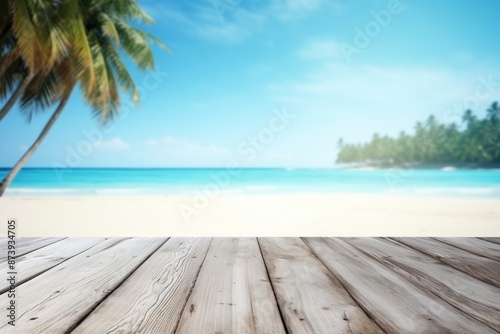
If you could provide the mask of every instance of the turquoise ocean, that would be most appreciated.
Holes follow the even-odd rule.
[[[367,193],[406,194],[430,196],[447,196],[500,197],[500,170],[413,170],[409,169],[391,170],[372,170],[368,171],[337,169],[261,169],[183,168],[144,169],[138,168],[82,168],[76,169],[24,168],[17,176],[4,195],[9,197],[68,196],[136,196],[163,195],[192,195],[200,192],[212,195],[303,193],[319,192],[326,193]],[[8,169],[0,168],[0,178],[8,173]]]

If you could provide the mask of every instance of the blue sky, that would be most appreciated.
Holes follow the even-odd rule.
[[[481,115],[492,102],[500,99],[500,46],[498,42],[500,2],[495,0],[465,1],[398,0],[393,1],[261,0],[217,0],[173,1],[143,0],[143,7],[157,20],[154,25],[143,27],[169,45],[172,55],[155,48],[157,67],[155,74],[131,71],[142,91],[142,103],[134,109],[124,95],[122,115],[108,128],[103,128],[76,92],[63,113],[43,143],[26,166],[113,167],[200,167],[223,166],[234,160],[241,166],[284,167],[333,167],[337,152],[336,143],[342,137],[347,143],[368,141],[374,132],[396,136],[401,130],[411,132],[416,121],[424,120],[431,112],[444,122],[460,121],[459,114],[469,107]],[[0,166],[11,167],[34,140],[47,120],[51,111],[40,114],[29,124],[15,108],[0,124]]]

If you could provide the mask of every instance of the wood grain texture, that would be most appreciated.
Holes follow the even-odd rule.
[[[92,248],[68,260],[23,284],[18,291],[17,303],[18,307],[17,322],[15,328],[4,323],[0,323],[0,333],[65,333],[86,316],[139,266],[153,252],[163,243],[166,239],[152,238],[142,238],[132,239],[115,238],[107,240]],[[0,297],[0,307],[5,310],[8,300],[4,293]]]
[[[7,250],[8,242],[9,238],[7,237],[0,237],[0,261],[6,260],[5,259],[5,254]],[[43,239],[40,237],[17,237],[15,238],[16,244],[17,246],[34,242],[39,239]]]
[[[106,240],[86,238],[19,238],[17,244],[25,255],[18,255],[17,326],[13,328],[0,322],[0,333],[165,333],[341,333],[500,333],[499,287],[491,282],[498,282],[497,238],[462,239],[412,238],[230,238],[213,240],[194,238],[154,239],[115,238]],[[4,292],[0,297],[0,308],[6,309],[9,299]]]
[[[112,334],[141,333],[173,333],[206,254],[211,240],[210,238],[171,238],[142,265],[116,290],[87,317],[72,333],[108,333]]]
[[[428,334],[441,333],[496,333],[492,329],[463,313],[426,290],[413,284],[404,277],[369,257],[344,241],[336,238],[304,238],[306,243],[325,264],[338,278],[356,300],[387,333],[424,333]]]
[[[348,238],[343,240],[359,249],[363,252],[427,290],[433,293],[460,310],[495,330],[500,331],[500,289],[484,282],[430,257],[398,243],[386,239],[374,238]]]
[[[480,239],[493,243],[500,244],[500,237],[481,237]]]
[[[76,255],[96,245],[104,240],[104,238],[68,238],[46,246],[16,258],[16,262],[15,266],[18,273],[17,280],[17,284],[18,286],[36,276]],[[0,293],[7,291],[10,285],[6,280],[0,280]],[[0,272],[7,272],[7,262],[0,263]]]
[[[472,253],[430,238],[392,238],[395,240],[421,252],[483,281],[500,288],[500,262],[481,256]]]
[[[277,333],[285,333],[278,309],[257,242],[256,238],[215,238],[212,243],[192,293],[184,310],[176,333],[188,334],[195,333],[213,334],[232,333],[264,333],[268,334]]]
[[[304,243],[300,238],[258,238],[279,305],[289,333],[383,333],[381,329],[372,321],[352,298],[342,285]]]
[[[469,238],[471,237],[463,238],[459,238],[455,237],[453,238],[432,238],[437,240],[469,252],[498,261],[500,261],[500,245],[484,240],[477,238]]]
[[[16,253],[16,257],[22,256],[36,250],[64,239],[65,238],[51,238],[25,237],[15,238]],[[0,238],[0,262],[6,261],[7,257],[8,237]]]

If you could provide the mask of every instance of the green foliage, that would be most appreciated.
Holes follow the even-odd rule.
[[[74,88],[80,86],[84,98],[98,117],[104,122],[111,120],[117,115],[121,103],[119,91],[127,92],[135,103],[139,103],[139,92],[131,76],[121,58],[121,53],[133,61],[140,70],[149,70],[154,68],[154,59],[151,47],[154,44],[166,49],[164,45],[153,36],[131,25],[131,20],[149,24],[153,20],[141,9],[135,0],[5,0],[0,15],[0,100],[7,99],[6,103],[0,110],[0,122],[16,103],[20,102],[20,110],[30,120],[37,112],[46,110],[57,102],[57,107],[37,139],[0,183],[0,196],[43,140],[63,110]]]
[[[133,21],[141,23],[152,23],[152,19],[138,5],[138,0],[43,0],[7,0],[4,5],[5,9],[0,15],[0,101],[7,98],[9,102],[0,110],[0,120],[10,111],[14,102],[20,100],[21,111],[30,119],[37,112],[46,110],[59,101],[79,83],[84,98],[98,117],[104,122],[113,119],[117,114],[121,103],[120,92],[128,94],[134,103],[139,103],[139,93],[137,87],[123,61],[123,56],[128,57],[141,70],[150,70],[154,68],[152,44],[168,50],[164,44],[148,33],[133,26]]]
[[[498,103],[494,102],[488,110],[485,119],[478,119],[471,110],[465,111],[462,118],[463,126],[461,131],[456,123],[440,124],[432,114],[424,123],[417,122],[414,135],[408,135],[403,132],[396,138],[374,134],[372,139],[369,143],[361,144],[345,144],[342,140],[338,140],[340,151],[337,158],[337,163],[364,163],[378,165],[429,164],[455,163],[466,164],[500,164],[500,109]]]

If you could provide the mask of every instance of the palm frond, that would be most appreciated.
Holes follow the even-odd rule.
[[[0,98],[6,98],[28,73],[34,76],[21,96],[20,108],[29,120],[41,110],[45,110],[61,99],[76,83],[80,84],[84,98],[91,106],[95,115],[100,117],[101,121],[106,122],[114,118],[120,108],[120,92],[128,93],[134,103],[139,103],[139,93],[137,87],[122,58],[122,52],[141,70],[154,69],[154,59],[151,47],[154,43],[169,53],[168,47],[152,35],[128,24],[134,20],[144,23],[152,23],[152,18],[140,8],[136,0],[7,0],[9,10],[0,14],[0,61],[5,65],[2,69],[4,75],[0,80]]]
[[[94,110],[97,114],[96,115],[101,118],[101,122],[105,123],[114,119],[116,116],[121,103],[120,98],[118,86],[112,69],[106,58],[104,58],[105,64],[105,69],[107,73],[109,92],[109,98],[101,105],[99,105],[100,109]]]
[[[52,71],[47,74],[39,73],[30,83],[22,96],[20,106],[21,111],[27,118],[28,122],[31,122],[32,117],[36,114],[45,110],[55,104],[60,99],[61,93],[60,85],[56,72]]]
[[[88,38],[88,33],[85,27],[82,15],[80,11],[73,11],[70,15],[68,25],[69,33],[73,36],[72,45],[72,53],[76,59],[73,63],[76,68],[75,73],[82,83],[82,87],[90,93],[92,91],[96,89],[96,78],[94,62],[92,52]],[[68,0],[73,2],[77,2],[77,0]]]
[[[15,88],[19,82],[22,78],[24,71],[23,73],[24,64],[22,59],[19,58],[14,61],[12,65],[7,68],[2,77],[0,81],[0,100],[4,100]]]
[[[150,15],[149,15],[138,5],[137,0],[123,0],[119,1],[109,0],[100,0],[100,6],[102,9],[127,21],[133,20],[137,20],[141,23],[148,24],[155,22]]]
[[[117,30],[112,19],[105,13],[100,13],[98,17],[100,24],[102,30],[104,34],[104,36],[108,36],[113,38],[116,43],[119,43],[120,41],[119,35]]]
[[[36,57],[37,53],[36,51],[40,49],[39,41],[36,37],[36,29],[31,18],[30,7],[31,1],[27,0],[10,1],[12,8],[12,30],[17,39],[16,47],[22,55],[27,67],[31,68],[35,68],[37,63]]]
[[[107,39],[102,39],[101,43],[102,43],[103,50],[105,57],[109,62],[113,69],[120,84],[124,91],[130,94],[132,100],[135,104],[139,104],[139,93],[136,86],[134,81],[123,62],[117,51],[112,43]]]
[[[142,70],[150,69],[154,68],[154,57],[145,34],[141,30],[131,27],[119,19],[115,22],[120,38],[120,47],[131,60]]]

